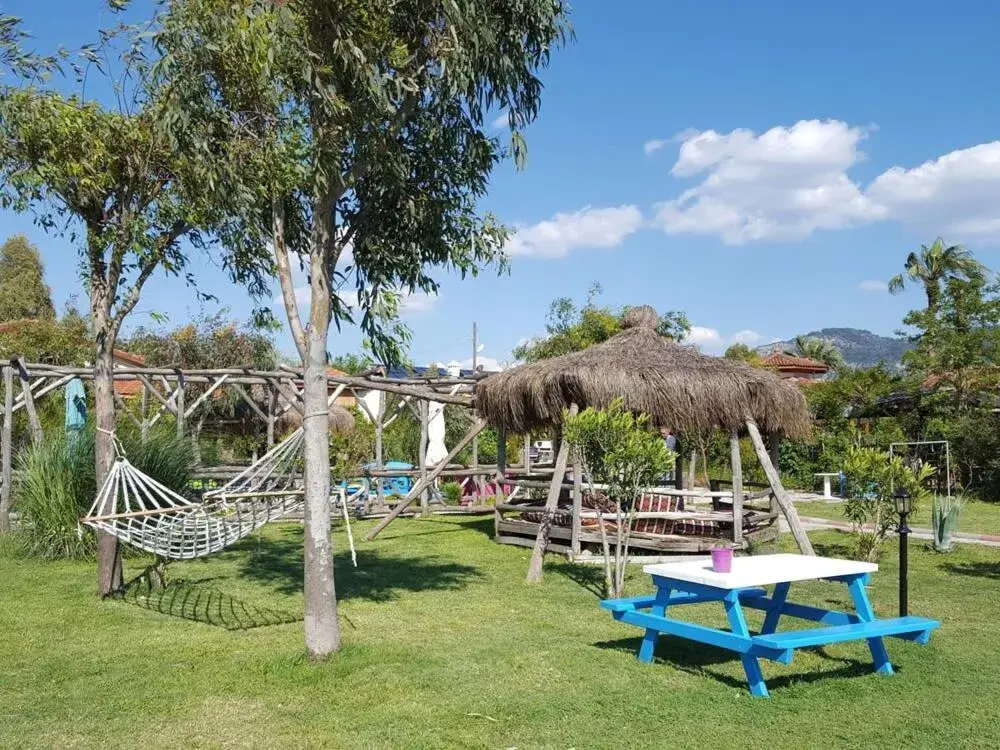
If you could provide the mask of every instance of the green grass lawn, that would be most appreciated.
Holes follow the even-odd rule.
[[[164,596],[102,602],[95,599],[93,563],[43,562],[0,556],[0,745],[11,747],[214,747],[567,748],[996,747],[1000,742],[1000,642],[996,628],[1000,581],[999,551],[967,545],[949,555],[935,555],[922,544],[912,546],[911,611],[943,621],[927,647],[889,638],[888,647],[898,674],[890,679],[872,674],[865,643],[840,644],[797,655],[790,666],[762,661],[773,697],[768,701],[748,696],[739,662],[728,652],[672,639],[662,639],[654,666],[641,665],[635,658],[640,630],[614,621],[598,607],[600,571],[548,558],[544,584],[531,588],[522,583],[530,551],[492,543],[492,520],[448,518],[398,521],[373,543],[361,545],[357,570],[340,554],[336,573],[345,645],[339,656],[319,667],[304,662],[301,627],[301,528],[275,524],[262,535],[207,561],[171,565],[171,587]],[[871,591],[878,615],[893,616],[896,608],[896,561],[890,544]],[[795,599],[824,606],[848,607],[846,587],[816,583],[792,587]],[[844,554],[846,537],[837,531],[812,534],[820,554]],[[687,615],[707,623],[724,623],[721,607],[697,605]],[[649,580],[636,569],[629,583],[634,594],[650,590]],[[127,571],[138,571],[144,560],[129,558]]]
[[[960,513],[958,524],[958,531],[993,535],[1000,535],[1000,503],[970,499]],[[842,503],[814,502],[797,502],[795,505],[800,515],[839,521],[845,521]],[[931,528],[931,501],[920,504],[910,518],[910,525],[914,527]]]

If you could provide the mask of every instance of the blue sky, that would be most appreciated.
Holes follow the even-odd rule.
[[[773,0],[757,3],[632,0],[615,4],[581,0],[573,10],[576,42],[554,54],[539,120],[528,131],[529,161],[523,173],[506,164],[496,174],[485,206],[518,231],[511,243],[512,273],[461,282],[444,274],[439,299],[413,298],[406,305],[415,363],[469,358],[472,321],[478,322],[484,357],[505,361],[518,341],[542,331],[548,303],[559,295],[583,299],[591,282],[600,281],[607,305],[642,304],[685,311],[695,325],[695,342],[716,353],[735,339],[757,344],[826,326],[853,326],[891,335],[907,310],[920,304],[918,291],[891,298],[883,288],[910,250],[941,235],[949,242],[964,242],[995,268],[1000,240],[1000,105],[990,82],[1000,68],[996,6],[989,2],[844,2],[825,4]],[[112,19],[99,0],[17,0],[2,3],[4,10],[23,17],[41,49],[81,44]],[[50,284],[59,302],[76,293],[83,301],[74,249],[67,241],[47,237],[26,218],[0,212],[0,236],[25,231],[42,249]],[[149,311],[163,312],[176,324],[199,311],[193,293],[175,279],[151,282],[131,324],[149,323]],[[199,282],[242,317],[249,301],[207,259],[194,261]],[[329,341],[333,354],[357,349],[358,334],[349,330]],[[284,333],[278,343],[292,349]]]

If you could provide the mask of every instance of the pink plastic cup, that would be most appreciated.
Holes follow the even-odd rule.
[[[712,568],[714,572],[725,573],[731,572],[733,556],[733,552],[732,548],[727,547],[725,548],[715,548],[711,550],[712,562]]]

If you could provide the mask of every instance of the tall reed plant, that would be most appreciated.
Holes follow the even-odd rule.
[[[96,496],[94,437],[90,429],[75,436],[63,436],[26,449],[19,454],[14,502],[20,516],[20,529],[24,550],[30,555],[45,558],[84,558],[94,555],[97,543],[91,529],[79,526],[78,519],[88,511]],[[123,434],[121,442],[132,465],[177,492],[184,492],[194,466],[194,452],[189,439],[177,437],[173,430],[152,431],[145,443],[137,435]]]

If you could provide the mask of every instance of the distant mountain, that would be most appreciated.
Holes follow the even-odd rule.
[[[903,354],[914,345],[904,339],[878,335],[866,330],[851,328],[825,328],[820,330],[804,334],[805,338],[818,338],[832,342],[839,349],[848,365],[860,367],[870,367],[882,362],[891,367],[899,366]],[[777,346],[789,351],[794,351],[795,344],[794,340],[782,341],[758,347],[757,351],[765,355],[769,353]]]

